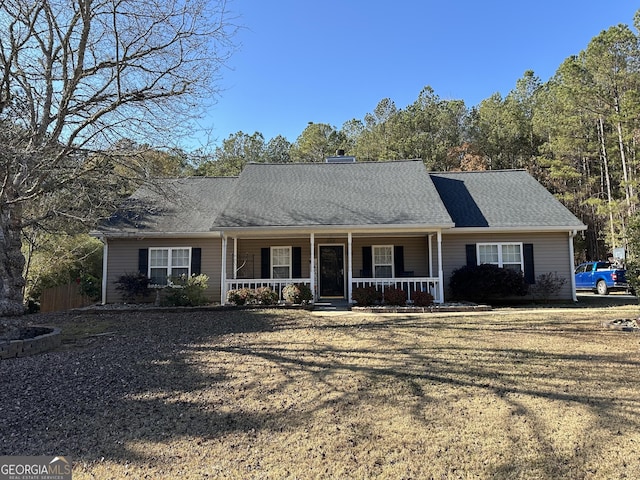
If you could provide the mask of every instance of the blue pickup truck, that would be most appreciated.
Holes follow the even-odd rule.
[[[625,276],[625,269],[617,267],[608,262],[599,261],[597,262],[588,262],[578,265],[575,270],[575,276],[576,290],[590,290],[602,295],[606,295],[611,291],[629,291],[630,289]]]

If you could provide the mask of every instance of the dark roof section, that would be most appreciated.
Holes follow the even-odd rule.
[[[167,233],[201,233],[210,232],[212,221],[220,214],[238,177],[190,177],[175,179],[161,179],[139,188],[112,217],[102,224],[98,230],[100,233],[125,235],[130,234]]]
[[[248,164],[244,169],[224,210],[214,223],[214,228],[262,227],[283,226],[374,226],[413,225],[452,226],[452,222],[422,162],[418,161],[388,162],[272,164]]]
[[[498,171],[463,172],[430,173],[430,176],[457,228],[459,227],[523,228],[566,227],[579,229],[585,226],[548,191],[528,173],[523,170],[500,170]]]

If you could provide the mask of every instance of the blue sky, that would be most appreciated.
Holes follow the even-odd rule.
[[[219,143],[237,130],[247,133],[261,132],[267,141],[280,133],[293,143],[309,122],[330,124],[338,128],[352,117],[361,119],[384,98],[391,98],[400,109],[414,101],[424,86],[431,86],[441,99],[462,99],[470,108],[496,92],[506,95],[527,70],[532,70],[545,82],[551,77],[564,59],[583,50],[594,36],[611,26],[622,23],[632,26],[634,13],[640,7],[627,0],[539,0],[535,2],[520,2],[512,0],[389,1],[369,0],[232,0],[229,5],[242,29],[236,38],[240,48],[231,58],[220,82],[223,90],[201,125],[212,128],[212,141]]]

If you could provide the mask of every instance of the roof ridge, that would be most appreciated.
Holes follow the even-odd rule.
[[[338,163],[316,162],[289,162],[285,163],[271,162],[258,162],[250,161],[245,164],[248,165],[281,166],[289,166],[312,165],[352,165],[375,164],[409,163],[410,162],[423,162],[422,159],[392,159],[388,160],[370,160],[351,162]]]
[[[442,174],[455,174],[478,173],[497,173],[524,172],[528,173],[525,168],[520,168],[508,169],[504,169],[482,170],[448,171],[430,171],[429,174],[435,174],[433,175]]]

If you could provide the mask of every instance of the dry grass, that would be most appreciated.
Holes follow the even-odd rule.
[[[325,316],[295,311],[233,312],[72,317],[58,322],[82,339],[82,324],[93,334],[113,331],[111,335],[87,337],[68,350],[49,355],[42,374],[76,378],[67,391],[68,416],[56,411],[29,429],[11,423],[12,437],[0,432],[0,448],[7,454],[67,454],[74,460],[74,479],[97,478],[301,478],[445,478],[637,478],[640,474],[639,365],[640,335],[601,328],[601,320],[637,316],[637,306],[594,309],[503,310],[473,315],[359,315]],[[38,392],[38,382],[12,390],[23,407],[56,392]],[[16,375],[21,363],[31,369],[28,359],[17,359],[11,368],[0,362],[1,375]]]

